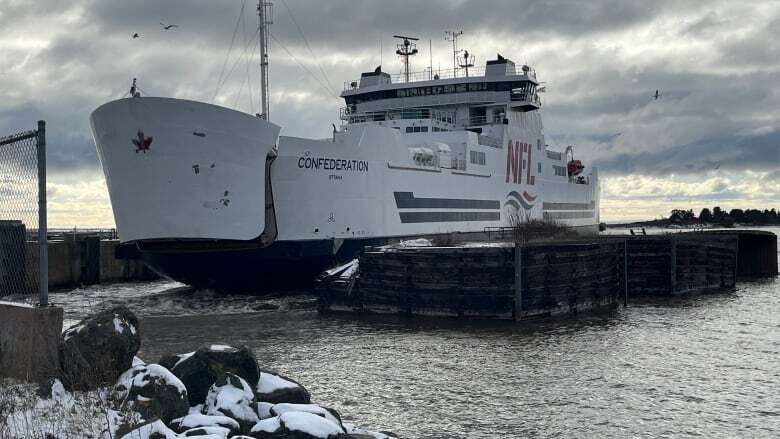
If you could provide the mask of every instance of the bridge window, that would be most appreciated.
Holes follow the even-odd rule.
[[[538,162],[538,174],[540,174],[541,176],[542,170],[542,166],[541,162]]]
[[[566,168],[562,166],[558,166],[554,165],[552,167],[556,176],[563,176],[565,177],[567,173],[566,172]]]

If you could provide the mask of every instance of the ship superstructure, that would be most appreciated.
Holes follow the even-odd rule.
[[[462,238],[480,238],[488,230],[534,219],[554,221],[591,234],[598,228],[598,178],[594,169],[587,173],[571,153],[548,149],[542,128],[540,86],[533,68],[517,65],[500,55],[477,68],[467,53],[458,67],[449,71],[414,73],[408,67],[415,39],[400,36],[399,55],[406,57],[404,72],[393,77],[378,68],[344,84],[341,126],[326,140],[279,136],[279,127],[261,118],[207,104],[168,98],[133,97],[105,104],[92,114],[92,126],[111,197],[119,235],[127,250],[164,275],[197,286],[256,291],[307,281],[334,262],[351,257],[364,246],[413,237],[456,233]],[[142,152],[135,148],[132,140],[148,145]]]

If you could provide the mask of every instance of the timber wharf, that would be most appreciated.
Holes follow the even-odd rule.
[[[482,244],[474,243],[443,247],[367,247],[355,263],[330,271],[316,282],[321,311],[349,312],[523,320],[530,318],[570,314],[628,304],[631,297],[680,295],[733,289],[740,278],[778,275],[776,235],[764,231],[736,230],[640,236],[604,236],[590,239],[542,240],[520,244],[494,242]]]

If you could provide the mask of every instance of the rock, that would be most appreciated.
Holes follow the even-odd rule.
[[[223,373],[210,388],[203,409],[203,413],[209,415],[223,415],[231,418],[237,421],[241,427],[241,433],[248,433],[255,424],[260,421],[254,403],[254,395],[251,388],[243,378],[231,373]]]
[[[66,391],[62,383],[59,379],[54,378],[50,378],[47,380],[39,384],[36,392],[38,397],[42,399],[50,399],[56,401],[60,401],[66,395]]]
[[[323,418],[335,424],[341,428],[343,428],[340,414],[335,409],[323,407],[315,404],[297,404],[282,403],[274,405],[271,409],[271,414],[276,416],[291,412],[303,412],[313,414]]]
[[[86,318],[66,331],[62,334],[59,352],[63,383],[67,389],[92,390],[102,385],[113,384],[121,374],[132,366],[132,361],[140,346],[141,342],[137,317],[125,306],[118,306]]]
[[[260,420],[266,419],[276,416],[271,413],[271,408],[275,405],[268,402],[256,401],[254,405],[256,413],[257,413]]]
[[[156,419],[156,421],[140,426],[120,437],[120,439],[179,439],[179,436],[167,427],[165,425],[162,421]]]
[[[308,404],[311,402],[311,397],[309,392],[300,384],[296,381],[271,371],[259,370],[259,379],[255,388],[255,395],[257,400],[274,404],[281,403]]]
[[[135,366],[121,375],[111,393],[111,397],[116,409],[129,408],[138,412],[146,419],[160,419],[167,424],[173,419],[183,417],[188,413],[189,407],[186,388],[182,382],[167,369],[157,364]]]
[[[168,366],[173,374],[177,376],[186,386],[191,406],[203,403],[210,388],[223,373],[230,372],[242,378],[248,382],[255,383],[259,380],[257,363],[251,351],[245,347],[238,348],[222,345],[211,345],[202,347],[194,352],[182,355],[162,357],[160,364]]]
[[[195,437],[212,436],[217,437],[221,439],[226,439],[230,434],[230,429],[222,427],[214,426],[209,427],[200,427],[184,431],[181,435],[185,437]]]
[[[192,429],[216,427],[227,429],[230,434],[234,435],[240,433],[240,425],[236,420],[222,415],[214,416],[190,413],[186,416],[174,420],[168,425],[177,432],[182,433]]]
[[[344,434],[344,430],[338,425],[318,415],[306,412],[288,412],[275,417],[258,422],[252,429],[251,434],[255,439],[335,439]]]

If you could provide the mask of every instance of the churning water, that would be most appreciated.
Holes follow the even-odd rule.
[[[335,408],[358,424],[391,431],[408,438],[625,437],[778,437],[780,433],[780,278],[739,283],[735,291],[683,298],[637,302],[609,313],[571,319],[524,324],[437,319],[363,318],[318,315],[313,297],[305,294],[290,298],[221,297],[207,291],[194,291],[173,282],[162,282],[93,287],[53,295],[53,300],[65,305],[68,324],[95,309],[118,303],[128,304],[141,318],[143,343],[139,356],[150,362],[167,353],[183,353],[211,341],[252,347],[260,363],[303,382],[318,403]]]

